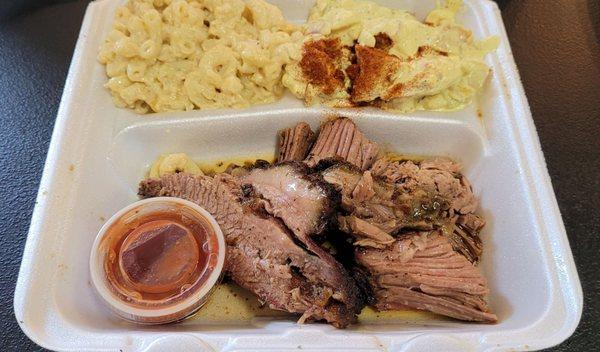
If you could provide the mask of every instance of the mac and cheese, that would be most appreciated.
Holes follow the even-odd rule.
[[[317,0],[310,13],[305,29],[315,37],[338,41],[341,49],[335,63],[340,81],[337,88],[331,93],[312,83],[302,66],[302,61],[287,65],[282,79],[285,87],[308,104],[319,103],[336,107],[349,105],[374,104],[379,107],[405,112],[417,110],[454,110],[462,108],[469,104],[477,92],[481,89],[490,70],[483,57],[498,46],[498,37],[493,37],[480,41],[475,40],[469,30],[456,23],[455,17],[462,4],[462,0],[448,0],[428,14],[423,23],[407,11],[387,8],[370,1],[340,0]],[[383,36],[386,40],[382,48],[377,48],[377,36]],[[352,68],[358,72],[357,77],[348,74]],[[370,56],[370,68],[363,56]],[[358,66],[350,68],[351,62],[357,62]],[[357,93],[359,88],[368,92]],[[348,48],[357,52],[354,56]],[[302,59],[310,62],[310,56]]]
[[[490,70],[483,57],[498,46],[497,36],[477,42],[469,30],[456,23],[455,17],[462,4],[462,0],[445,0],[421,22],[407,11],[387,8],[368,1],[344,0],[317,0],[305,25],[297,27],[287,22],[278,8],[262,0],[131,0],[117,10],[113,27],[101,48],[98,58],[105,66],[109,79],[106,84],[117,106],[130,108],[140,113],[213,108],[239,108],[272,102],[280,98],[286,88],[309,105],[319,103],[336,107],[372,105],[404,112],[419,110],[456,110],[468,105],[483,85]]]
[[[117,10],[114,25],[101,48],[98,58],[105,66],[109,79],[105,86],[111,91],[116,106],[131,108],[140,113],[230,107],[238,108],[275,101],[282,95],[284,89],[281,83],[283,66],[298,59],[303,36],[294,26],[286,22],[278,8],[261,0],[131,0]]]

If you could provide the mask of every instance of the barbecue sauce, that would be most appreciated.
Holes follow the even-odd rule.
[[[199,289],[216,265],[217,242],[208,240],[216,235],[208,220],[186,213],[186,208],[180,209],[175,208],[168,211],[152,212],[147,214],[124,217],[112,225],[108,230],[104,240],[108,251],[104,264],[104,268],[111,290],[126,303],[143,308],[160,308],[180,301]]]

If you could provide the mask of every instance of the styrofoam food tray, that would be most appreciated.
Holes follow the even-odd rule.
[[[96,61],[97,49],[111,26],[114,10],[122,1],[102,0],[89,4],[68,76],[51,143],[23,257],[14,300],[16,318],[27,335],[38,344],[55,350],[176,351],[248,351],[262,349],[277,351],[288,349],[318,350],[461,351],[531,350],[558,344],[569,336],[578,324],[582,308],[582,292],[535,129],[497,6],[491,1],[467,0],[459,18],[479,39],[493,34],[501,37],[500,47],[486,59],[494,72],[479,99],[465,110],[451,113],[414,113],[403,117],[375,109],[338,111],[352,117],[367,136],[405,154],[452,156],[462,162],[480,200],[480,210],[488,222],[482,235],[485,251],[481,268],[489,281],[491,306],[500,319],[497,325],[472,324],[455,321],[396,322],[356,325],[341,331],[325,324],[299,325],[292,321],[257,319],[247,324],[224,325],[196,319],[168,326],[142,327],[124,322],[112,315],[95,295],[89,281],[88,262],[91,245],[103,222],[119,209],[136,200],[136,187],[150,163],[162,152],[186,152],[198,160],[212,160],[232,156],[274,153],[276,131],[304,119],[314,127],[332,110],[304,107],[301,101],[289,96],[276,103],[243,110],[198,111],[140,116],[130,111],[115,108],[107,91],[101,86],[106,80],[103,67]],[[313,1],[283,0],[273,2],[282,8],[288,20],[304,22]],[[384,5],[412,10],[421,18],[435,6],[435,1],[389,1]]]

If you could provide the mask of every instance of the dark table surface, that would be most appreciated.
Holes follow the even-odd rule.
[[[498,0],[514,53],[528,97],[582,284],[585,299],[582,320],[573,336],[552,351],[600,351],[600,306],[598,294],[600,290],[600,210],[600,50],[600,2],[596,0]],[[0,350],[26,351],[39,349],[20,330],[13,313],[13,294],[37,190],[65,79],[87,1],[23,0],[20,5],[10,2],[0,2],[0,186]]]

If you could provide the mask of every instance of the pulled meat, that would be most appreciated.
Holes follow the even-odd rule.
[[[485,224],[485,220],[475,214],[477,203],[471,186],[461,171],[460,165],[448,159],[432,159],[419,162],[402,160],[398,161],[382,158],[374,162],[370,168],[326,152],[317,162],[315,166],[325,181],[335,186],[341,194],[341,203],[337,218],[339,229],[353,238],[354,252],[354,277],[370,296],[370,301],[379,310],[405,309],[410,308],[429,311],[458,319],[491,323],[497,321],[497,317],[491,313],[486,301],[488,290],[486,281],[475,266],[481,256],[482,248],[479,233]],[[322,139],[324,145],[343,138],[333,135],[329,132],[327,138],[318,137],[314,150]]]
[[[445,220],[442,216],[442,212],[447,206],[447,202],[436,194],[417,189],[407,192],[393,184],[378,179],[374,180],[370,170],[363,172],[349,164],[338,163],[322,171],[325,180],[335,186],[341,192],[342,198],[341,207],[347,219],[340,221],[342,230],[350,233],[359,239],[363,237],[369,241],[363,243],[374,247],[389,244],[389,237],[397,234],[401,229],[412,229],[429,230],[437,226],[444,225]],[[358,226],[350,226],[349,219],[356,224],[355,218],[369,225],[370,231],[357,231]],[[365,230],[366,225],[360,227]]]
[[[357,239],[354,245],[363,246],[367,246],[377,248],[384,248],[395,241],[394,237],[393,237],[378,227],[360,218],[350,215],[352,216],[339,216],[338,219],[340,230],[354,235]]]
[[[449,206],[444,215],[452,225],[452,229],[450,237],[455,249],[464,255],[472,262],[477,262],[482,252],[482,244],[478,234],[486,222],[479,216],[474,214],[477,207],[477,202],[470,184],[466,177],[460,173],[460,165],[448,159],[437,158],[423,161],[419,163],[411,161],[393,161],[383,158],[376,161],[371,170],[373,175],[395,185],[395,187],[405,192],[412,193],[416,191],[424,191],[430,194],[436,194],[447,201]]]

